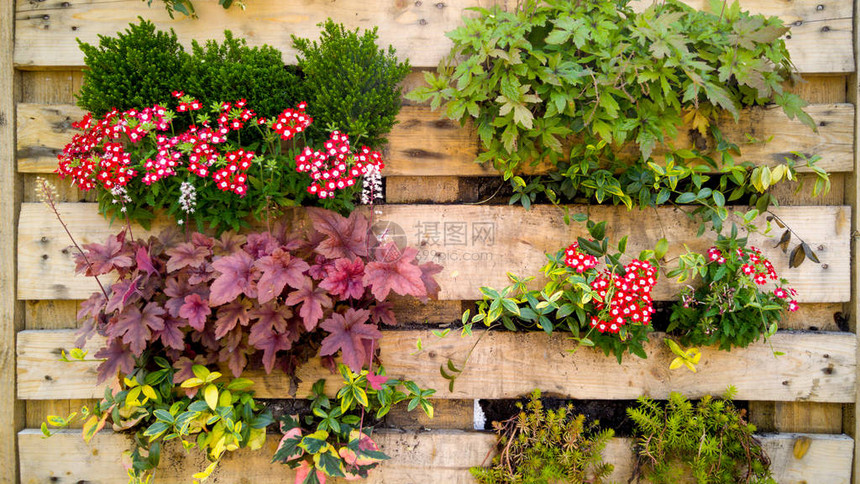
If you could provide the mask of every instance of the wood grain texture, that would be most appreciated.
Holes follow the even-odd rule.
[[[479,287],[486,286],[500,288],[509,284],[508,271],[521,276],[538,275],[545,261],[545,252],[555,252],[585,234],[583,224],[563,225],[559,209],[549,206],[535,206],[530,211],[509,206],[417,205],[379,205],[375,223],[386,225],[398,239],[419,249],[419,259],[437,262],[446,268],[436,277],[441,286],[441,300],[475,300],[481,297]],[[850,290],[849,243],[850,208],[829,206],[782,208],[774,211],[816,250],[822,264],[806,263],[795,269],[787,269],[788,258],[774,247],[774,241],[757,234],[750,235],[750,243],[761,248],[771,258],[778,273],[790,280],[801,302],[841,302],[849,300]],[[18,275],[18,299],[86,299],[98,288],[93,280],[73,274],[73,251],[67,236],[53,214],[44,205],[22,204],[18,244],[20,267]],[[586,212],[594,220],[608,222],[607,235],[613,242],[630,233],[628,254],[638,254],[642,249],[653,248],[659,238],[666,237],[670,242],[669,259],[683,252],[685,243],[691,250],[703,252],[712,244],[710,237],[696,237],[698,226],[674,208],[664,207],[654,210],[628,211],[623,207],[591,206],[571,206],[571,213]],[[94,204],[60,204],[59,209],[79,243],[104,242],[110,234],[119,231],[98,214]],[[678,289],[676,282],[662,279],[655,288],[654,297],[659,300],[670,300]],[[153,233],[157,233],[166,221],[153,223]],[[139,228],[133,231],[139,237],[144,231]]]
[[[98,34],[112,34],[125,28],[139,16],[153,20],[162,29],[173,28],[186,47],[191,39],[204,40],[217,35],[213,25],[225,26],[254,45],[269,44],[281,50],[287,63],[295,63],[289,34],[316,39],[319,29],[316,24],[330,17],[350,28],[379,26],[379,45],[394,45],[400,58],[409,58],[412,66],[433,67],[449,52],[451,44],[443,33],[460,26],[464,7],[487,6],[493,3],[510,4],[503,0],[452,0],[445,2],[382,1],[346,2],[287,0],[279,2],[249,2],[245,12],[235,8],[226,11],[211,2],[197,4],[198,22],[179,15],[172,21],[162,8],[150,8],[134,0],[80,0],[68,1],[51,0],[44,2],[19,2],[15,13],[17,42],[14,57],[16,65],[23,69],[75,67],[83,65],[83,57],[74,39],[96,43]],[[790,35],[786,36],[786,44],[799,71],[812,73],[853,72],[851,9],[838,0],[803,0],[789,3],[760,0],[744,0],[741,5],[750,11],[778,16],[793,27]],[[693,0],[685,2],[702,9],[707,2]],[[641,10],[651,3],[639,0],[635,7]]]
[[[713,348],[704,348],[698,373],[669,370],[669,363],[674,357],[662,340],[663,334],[655,334],[646,346],[647,359],[626,356],[622,365],[598,351],[581,348],[573,354],[574,344],[562,334],[489,332],[478,343],[452,393],[447,391],[447,381],[440,376],[439,368],[450,360],[462,368],[467,352],[477,341],[454,334],[440,340],[428,331],[386,331],[380,342],[380,359],[388,374],[397,377],[409,375],[419,386],[439,389],[436,398],[453,399],[476,399],[518,398],[537,388],[564,397],[583,399],[634,399],[643,394],[660,399],[679,389],[692,399],[707,394],[722,394],[730,384],[738,388],[737,400],[853,402],[856,375],[855,336],[850,333],[812,333],[780,331],[766,343],[759,343],[729,352],[720,352]],[[58,359],[61,353],[74,347],[75,335],[71,330],[21,331],[18,335],[18,398],[28,400],[98,398],[105,391],[96,382],[97,361],[66,363]],[[280,371],[268,375],[251,370],[245,375],[255,382],[255,390],[260,398],[289,398],[287,378]],[[296,395],[309,395],[311,385],[322,377],[328,380],[328,390],[339,388],[341,375],[333,375],[315,359],[298,369],[297,375],[302,381]],[[94,336],[85,347],[92,355],[104,344],[102,339]],[[421,338],[424,350],[416,353],[416,342]],[[785,352],[781,357],[773,352]]]
[[[12,395],[16,392],[15,371],[15,333],[23,327],[23,305],[17,301],[16,288],[17,252],[15,248],[17,233],[17,219],[22,198],[22,192],[17,173],[15,160],[16,122],[15,98],[16,74],[13,63],[12,50],[14,46],[14,2],[1,2],[0,7],[0,60],[0,395]],[[15,435],[24,425],[24,405],[13,398],[4,398],[0,403],[0,484],[12,484],[17,482],[18,456]]]
[[[853,169],[853,104],[813,104],[806,109],[818,124],[818,134],[797,122],[789,120],[779,108],[758,108],[745,110],[737,123],[727,117],[720,125],[725,136],[739,144],[743,153],[741,159],[771,165],[782,161],[793,152],[822,156],[817,165],[831,172],[845,172]],[[398,122],[388,136],[389,144],[385,152],[386,167],[384,173],[387,177],[451,176],[482,176],[498,174],[493,167],[473,163],[481,147],[477,137],[469,126],[463,127],[424,106],[403,106],[397,118]],[[26,173],[50,173],[56,169],[56,157],[75,132],[70,125],[83,117],[83,110],[71,104],[40,104],[24,103],[18,105],[18,135],[17,154],[19,171]],[[681,148],[693,146],[693,139],[685,133],[675,141],[675,146]],[[523,167],[523,172],[540,173],[548,171],[548,164],[535,167]],[[746,145],[747,134],[768,141]]]
[[[746,109],[737,122],[728,115],[718,124],[726,138],[738,144],[743,155],[738,159],[760,164],[773,165],[795,152],[822,156],[817,165],[831,172],[851,171],[853,167],[853,104],[812,104],[806,109],[819,125],[817,134],[795,120],[789,120],[779,107]],[[441,175],[478,176],[497,175],[498,173],[491,165],[473,163],[482,147],[470,123],[464,127],[425,106],[404,106],[398,117],[399,122],[388,135],[389,143],[386,154],[386,175],[437,176]],[[689,148],[695,144],[688,132],[673,141],[676,148]],[[546,173],[551,165],[542,164],[535,167],[523,166],[522,171],[528,173]],[[766,142],[747,143],[747,134]],[[628,150],[631,157],[636,153]]]
[[[492,2],[488,0],[451,0],[444,2],[385,1],[337,2],[318,0],[283,0],[278,2],[250,1],[245,11],[235,8],[224,10],[217,3],[203,2],[194,5],[200,20],[193,20],[178,14],[172,21],[158,3],[151,8],[135,0],[110,1],[106,0],[77,0],[66,2],[51,0],[43,3],[18,2],[16,17],[18,22],[15,61],[19,68],[35,68],[83,65],[83,57],[74,38],[93,44],[98,42],[98,34],[111,35],[126,28],[140,16],[153,21],[161,29],[173,28],[184,45],[189,48],[192,39],[203,41],[212,38],[223,39],[221,28],[228,28],[238,37],[244,37],[253,45],[269,44],[283,51],[285,63],[294,64],[296,51],[292,48],[291,35],[317,40],[320,29],[317,24],[330,17],[351,29],[379,27],[379,46],[393,45],[400,59],[409,59],[414,66],[434,66],[450,51],[451,43],[444,37],[444,33],[460,25],[464,7],[489,6]]]
[[[421,433],[380,431],[376,440],[391,459],[369,474],[368,483],[428,484],[454,484],[475,482],[468,473],[469,467],[483,464],[486,455],[492,452],[495,439],[491,433],[439,431]],[[126,436],[110,432],[102,432],[88,445],[81,443],[79,434],[65,431],[57,433],[46,446],[37,429],[26,429],[18,435],[24,461],[22,465],[22,484],[69,484],[82,481],[92,484],[125,484],[127,476],[117,461],[119,454],[131,446]],[[772,462],[772,469],[777,482],[784,484],[811,482],[846,484],[850,483],[852,438],[842,435],[799,434],[759,435],[759,437]],[[270,457],[276,449],[277,438],[271,435],[261,451],[241,451],[224,458],[208,483],[261,484],[291,482],[294,475],[284,466],[270,464]],[[196,453],[187,454],[174,447],[168,447],[163,452],[156,484],[187,483],[190,475],[207,466],[205,460]],[[631,439],[617,438],[610,441],[603,453],[604,460],[616,466],[610,478],[615,482],[626,482],[632,473],[634,458]],[[809,449],[802,459],[795,459],[792,450],[795,442],[800,438],[810,439]]]

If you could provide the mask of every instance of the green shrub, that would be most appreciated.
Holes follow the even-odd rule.
[[[351,31],[329,19],[325,24],[320,24],[323,28],[319,43],[293,36],[293,45],[299,52],[297,60],[298,66],[305,76],[302,92],[303,100],[308,101],[308,113],[316,119],[310,133],[315,142],[327,139],[329,127],[346,133],[352,138],[375,149],[386,142],[384,136],[393,126],[401,105],[401,89],[399,85],[410,70],[408,62],[398,63],[393,46],[386,51],[376,46],[377,29],[368,30],[359,36],[358,29]]]
[[[294,70],[284,67],[281,52],[271,46],[249,47],[244,39],[236,39],[228,29],[223,44],[211,39],[202,45],[196,41],[193,42],[192,53],[188,58],[184,73],[186,80],[181,87],[189,94],[202,102],[208,108],[213,102],[232,101],[245,98],[258,114],[268,118],[279,115],[285,108],[295,106],[299,101],[297,94],[299,80]]]
[[[78,105],[99,117],[113,109],[124,110],[143,107],[168,101],[173,90],[181,89],[186,78],[182,68],[187,56],[173,31],[169,33],[156,30],[155,25],[141,18],[139,25],[131,24],[125,32],[120,32],[114,37],[100,35],[98,47],[78,40],[87,68],[84,72],[83,84],[78,95]]]

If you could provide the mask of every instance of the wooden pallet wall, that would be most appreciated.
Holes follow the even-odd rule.
[[[425,257],[443,263],[442,300],[425,307],[399,303],[401,320],[427,325],[429,330],[386,331],[380,354],[389,372],[413,376],[420,384],[438,388],[437,417],[433,421],[400,412],[391,417],[383,448],[392,456],[372,482],[470,482],[465,468],[482,463],[493,441],[487,434],[471,431],[474,399],[514,398],[535,388],[578,399],[630,399],[644,393],[660,398],[677,389],[691,396],[722,392],[729,383],[737,386],[759,428],[783,433],[762,435],[780,483],[850,483],[854,428],[857,346],[855,333],[846,331],[846,315],[855,316],[851,243],[856,229],[856,95],[854,13],[852,3],[833,0],[780,2],[741,0],[744,8],[781,17],[793,26],[788,48],[807,82],[792,88],[813,105],[808,109],[820,126],[817,136],[773,109],[746,110],[739,125],[724,124],[724,131],[742,139],[744,132],[773,134],[772,142],[743,147],[746,158],[768,165],[795,151],[822,156],[820,164],[832,173],[833,189],[827,197],[811,198],[808,186],[797,194],[784,185],[774,190],[791,225],[815,247],[823,262],[788,270],[770,241],[758,240],[801,294],[801,310],[785,321],[771,343],[725,353],[707,350],[698,375],[667,370],[671,358],[655,334],[646,360],[626,359],[624,365],[585,350],[568,355],[569,342],[560,337],[499,333],[486,336],[452,394],[438,373],[439,363],[465,355],[470,341],[455,338],[436,342],[428,327],[455,321],[482,285],[503,285],[506,270],[526,275],[540,267],[543,253],[567,244],[580,229],[561,225],[558,210],[540,206],[529,212],[513,207],[464,204],[477,198],[471,177],[495,175],[490,168],[471,163],[480,146],[472,130],[440,118],[425,106],[406,103],[386,151],[386,201],[382,217],[400,226]],[[433,67],[449,48],[443,32],[458,26],[464,7],[515,3],[511,0],[377,0],[333,3],[328,0],[248,0],[245,13],[196,1],[201,20],[169,19],[155,1],[151,9],[138,0],[15,0],[4,5],[0,34],[0,251],[0,303],[0,393],[18,395],[16,404],[0,407],[0,483],[125,483],[116,456],[129,444],[123,435],[104,433],[88,447],[69,431],[43,442],[36,429],[49,414],[64,414],[100,395],[91,363],[63,364],[56,359],[59,350],[72,347],[76,304],[93,290],[92,282],[72,276],[65,235],[32,194],[35,176],[51,176],[56,153],[70,137],[70,124],[81,114],[73,99],[81,84],[82,59],[74,38],[95,42],[98,34],[114,34],[139,15],[176,30],[181,40],[220,38],[222,25],[256,45],[269,43],[285,52],[285,60],[292,63],[289,34],[315,38],[318,22],[330,15],[352,27],[379,26],[380,41],[390,43],[417,68],[405,83],[412,86],[421,82],[420,69]],[[695,238],[695,227],[668,207],[642,214],[618,208],[578,206],[620,233],[635,231],[630,247],[646,247],[661,237],[702,250],[709,241]],[[57,182],[69,226],[84,241],[102,240],[112,229],[96,213],[90,196]],[[290,478],[284,470],[269,468],[267,453],[253,453],[226,461],[214,482],[266,483]],[[490,240],[485,229],[464,245],[448,244],[419,228],[463,223],[471,236],[478,222],[494,229]],[[203,462],[176,452],[176,463],[160,474],[159,483],[184,482]],[[633,462],[628,442],[618,438],[605,454],[617,467],[615,477],[624,482]],[[287,398],[283,377],[254,374],[262,397]],[[792,447],[799,438],[811,439],[810,450],[802,460],[793,457]],[[326,375],[320,367],[310,364],[300,370],[306,383]],[[658,289],[659,299],[669,300],[677,288],[664,281]],[[425,342],[424,353],[412,355],[418,338]],[[699,8],[705,1],[689,0]]]

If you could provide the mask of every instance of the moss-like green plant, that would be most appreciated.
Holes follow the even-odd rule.
[[[98,47],[78,40],[87,68],[84,72],[83,84],[78,95],[78,105],[99,117],[115,108],[121,111],[134,108],[140,108],[164,102],[170,99],[172,90],[182,89],[185,78],[182,68],[187,56],[173,31],[165,32],[156,30],[154,24],[141,18],[139,25],[131,24],[125,32],[119,32],[116,37],[100,35]]]
[[[637,438],[638,466],[641,476],[653,484],[687,482],[691,479],[700,484],[723,483],[775,483],[770,472],[770,460],[754,435],[755,426],[745,421],[745,411],[735,408],[731,401],[737,390],[730,386],[724,397],[716,399],[706,395],[695,405],[679,393],[672,392],[667,404],[660,404],[647,397],[639,397],[638,406],[627,410],[628,416],[634,421],[634,433]]]
[[[494,422],[494,426],[499,434],[498,447],[501,451],[493,460],[491,467],[472,467],[469,472],[482,484],[509,483],[531,484],[564,482],[569,483],[601,483],[613,471],[613,466],[602,461],[601,452],[615,433],[611,430],[596,431],[597,422],[586,423],[583,415],[574,416],[572,404],[552,411],[545,409],[540,398],[540,391],[535,389],[524,411],[502,423]],[[523,404],[517,403],[518,408],[523,409]]]
[[[297,60],[299,69],[306,75],[303,85],[303,98],[309,104],[308,112],[316,120],[316,127],[309,131],[316,141],[324,140],[332,129],[337,129],[373,148],[377,148],[386,142],[384,136],[393,126],[401,105],[401,89],[399,85],[410,70],[408,61],[398,62],[395,49],[390,46],[387,51],[376,46],[377,29],[366,30],[360,36],[358,30],[350,31],[330,19],[324,23],[319,43],[293,36],[293,45],[299,52]]]
[[[223,44],[211,39],[203,45],[195,41],[185,69],[186,80],[183,85],[185,92],[199,100],[207,107],[213,103],[228,100],[246,99],[258,114],[269,119],[280,114],[285,108],[293,106],[302,100],[298,98],[299,80],[293,69],[286,68],[283,63],[281,52],[271,46],[249,47],[244,39],[236,37],[227,29]]]

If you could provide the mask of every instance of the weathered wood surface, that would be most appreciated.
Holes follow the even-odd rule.
[[[481,465],[492,450],[495,439],[493,434],[476,432],[436,431],[422,433],[383,431],[376,436],[381,448],[392,458],[369,474],[368,483],[450,484],[475,482],[468,473],[468,467]],[[118,462],[119,453],[131,447],[127,436],[110,432],[102,432],[88,445],[81,442],[79,433],[68,431],[59,432],[46,443],[37,429],[26,429],[17,435],[22,457],[22,484],[68,484],[79,482],[94,484],[124,484],[128,478]],[[850,483],[852,439],[843,435],[797,434],[766,434],[759,437],[772,462],[773,475],[780,484],[811,483],[846,484]],[[294,474],[285,466],[270,463],[270,456],[274,454],[278,439],[272,434],[263,449],[256,451],[241,450],[224,458],[208,482],[219,483],[259,484],[292,482]],[[162,460],[155,482],[159,484],[187,483],[192,474],[209,464],[196,452],[187,454],[176,446],[170,446],[163,451]],[[634,456],[631,438],[617,438],[610,441],[603,453],[604,460],[616,466],[610,479],[616,482],[626,482],[633,472]],[[809,450],[800,460],[793,455],[794,443],[800,439],[810,439]]]
[[[573,353],[574,343],[562,334],[489,332],[477,345],[451,393],[438,368],[450,359],[460,368],[475,340],[452,334],[441,340],[428,331],[386,331],[380,342],[380,358],[388,374],[398,377],[407,375],[421,386],[439,389],[435,397],[449,399],[490,399],[519,397],[537,388],[556,395],[580,399],[634,399],[643,394],[665,399],[671,391],[680,390],[692,398],[708,394],[722,394],[729,385],[737,386],[739,400],[778,401],[852,402],[854,398],[856,361],[856,338],[853,333],[815,333],[780,331],[768,342],[726,352],[706,347],[697,374],[667,368],[674,356],[663,342],[663,334],[654,335],[646,348],[648,359],[626,356],[622,365],[597,350],[582,348]],[[72,330],[43,330],[18,332],[18,399],[34,400],[98,398],[104,393],[103,385],[96,385],[97,361],[65,363],[59,360],[61,350],[69,351],[77,338]],[[257,395],[263,398],[289,398],[287,378],[280,371],[267,375],[257,370],[244,375],[254,381]],[[328,381],[327,390],[338,389],[341,375],[333,375],[315,359],[300,368],[296,375],[302,380],[296,395],[302,397],[310,394],[310,386],[322,377]],[[85,346],[91,358],[103,344],[102,338],[95,337]],[[420,337],[425,350],[416,353],[416,344]],[[777,357],[774,352],[786,353]]]
[[[844,172],[853,170],[853,128],[854,106],[850,104],[815,104],[808,107],[808,111],[818,124],[818,134],[794,120],[789,120],[779,108],[758,108],[745,110],[737,123],[728,116],[720,125],[725,136],[739,145],[743,154],[739,159],[769,165],[781,162],[793,152],[801,152],[808,156],[818,155],[822,158],[817,165],[830,172]],[[492,166],[474,163],[481,145],[473,130],[448,119],[424,106],[402,106],[397,123],[388,136],[389,142],[386,152],[385,176],[467,176],[498,175]],[[37,104],[23,103],[18,105],[18,128],[17,155],[19,171],[29,173],[50,173],[56,169],[57,155],[76,131],[70,125],[83,117],[83,110],[71,104]],[[675,142],[675,147],[684,148],[694,145],[691,137],[684,133]],[[547,172],[548,164],[523,168],[531,173]],[[767,142],[746,144],[748,134]]]
[[[413,66],[433,67],[448,53],[452,43],[443,34],[459,26],[464,8],[502,3],[514,7],[509,0],[451,0],[444,2],[395,0],[389,1],[340,2],[336,5],[324,0],[266,2],[250,1],[245,12],[235,8],[225,11],[213,2],[201,2],[195,6],[200,19],[196,21],[178,15],[172,21],[158,3],[151,8],[136,0],[85,0],[32,2],[19,0],[16,7],[16,37],[14,60],[19,69],[83,66],[83,56],[77,47],[76,38],[89,43],[97,42],[98,34],[109,35],[124,29],[139,16],[153,20],[162,29],[173,28],[186,46],[194,39],[203,40],[221,35],[213,26],[225,26],[254,45],[269,44],[283,51],[285,63],[294,63],[295,53],[291,46],[290,34],[315,39],[319,31],[317,24],[330,17],[350,28],[379,26],[379,45],[393,44],[400,58],[409,58]],[[805,0],[787,3],[762,0],[744,0],[742,6],[751,11],[780,17],[793,28],[786,41],[794,63],[801,72],[850,72],[854,70],[852,50],[852,12],[850,3],[836,0]],[[708,3],[702,0],[687,1],[700,9]],[[637,3],[637,8],[642,9],[651,3],[643,0]]]
[[[545,252],[556,252],[586,233],[582,224],[563,225],[560,210],[550,206],[535,206],[531,211],[509,206],[417,205],[381,205],[376,208],[383,213],[376,216],[377,224],[383,224],[400,240],[418,248],[420,260],[432,260],[446,267],[436,278],[441,285],[440,300],[480,300],[480,286],[503,287],[509,284],[507,272],[523,276],[538,274],[545,261]],[[774,247],[774,240],[757,234],[750,235],[750,243],[761,248],[771,258],[778,273],[790,280],[801,302],[844,302],[850,299],[849,228],[851,212],[849,207],[827,206],[823,207],[789,207],[774,211],[817,251],[821,264],[808,262],[795,269],[788,269],[788,257]],[[37,203],[24,203],[21,210],[18,245],[19,252],[18,299],[85,299],[98,288],[92,279],[73,275],[73,249],[59,222],[45,206]],[[676,209],[668,207],[643,211],[604,206],[571,206],[571,213],[587,212],[593,220],[608,221],[607,235],[613,242],[630,233],[627,254],[636,255],[641,250],[653,247],[660,238],[666,237],[670,244],[669,259],[684,251],[684,244],[692,250],[703,252],[713,243],[710,237],[696,237],[698,226]],[[110,234],[120,230],[118,221],[113,227],[97,213],[95,204],[59,204],[60,211],[79,243],[104,242]],[[660,300],[670,300],[679,288],[676,282],[662,279],[655,288],[654,297]],[[163,221],[152,225],[156,234]],[[143,229],[137,228],[134,235],[141,236]]]
[[[738,144],[742,153],[737,161],[745,161],[772,166],[797,152],[810,156],[819,155],[822,159],[816,164],[830,172],[853,171],[853,126],[854,106],[850,104],[812,104],[806,109],[819,125],[817,134],[796,120],[789,120],[779,107],[745,109],[737,123],[728,115],[718,124],[726,138]],[[399,122],[388,135],[389,143],[384,173],[388,176],[436,176],[443,175],[476,176],[499,175],[491,164],[477,164],[473,162],[482,148],[479,139],[470,125],[464,127],[425,106],[404,106],[398,117]],[[673,142],[676,148],[689,148],[695,145],[690,133],[683,133]],[[523,165],[523,171],[529,173],[546,173],[550,167],[548,163],[532,167]],[[747,134],[759,139],[759,143],[747,143]],[[26,151],[27,147],[19,143],[19,151]],[[654,155],[659,157],[659,149]],[[808,171],[807,167],[798,171]],[[629,150],[632,158],[635,153]]]
[[[14,41],[14,24],[11,20],[14,13],[12,2],[3,2],[0,6],[0,58],[0,342],[0,394],[10,395],[15,393],[15,361],[14,344],[16,332],[23,327],[23,305],[17,301],[15,282],[17,261],[16,241],[17,233],[17,218],[22,197],[22,192],[15,164],[16,121],[15,98],[17,80],[11,51]],[[24,405],[13,398],[4,398],[0,404],[0,484],[12,484],[17,482],[17,449],[14,436],[24,425]]]

